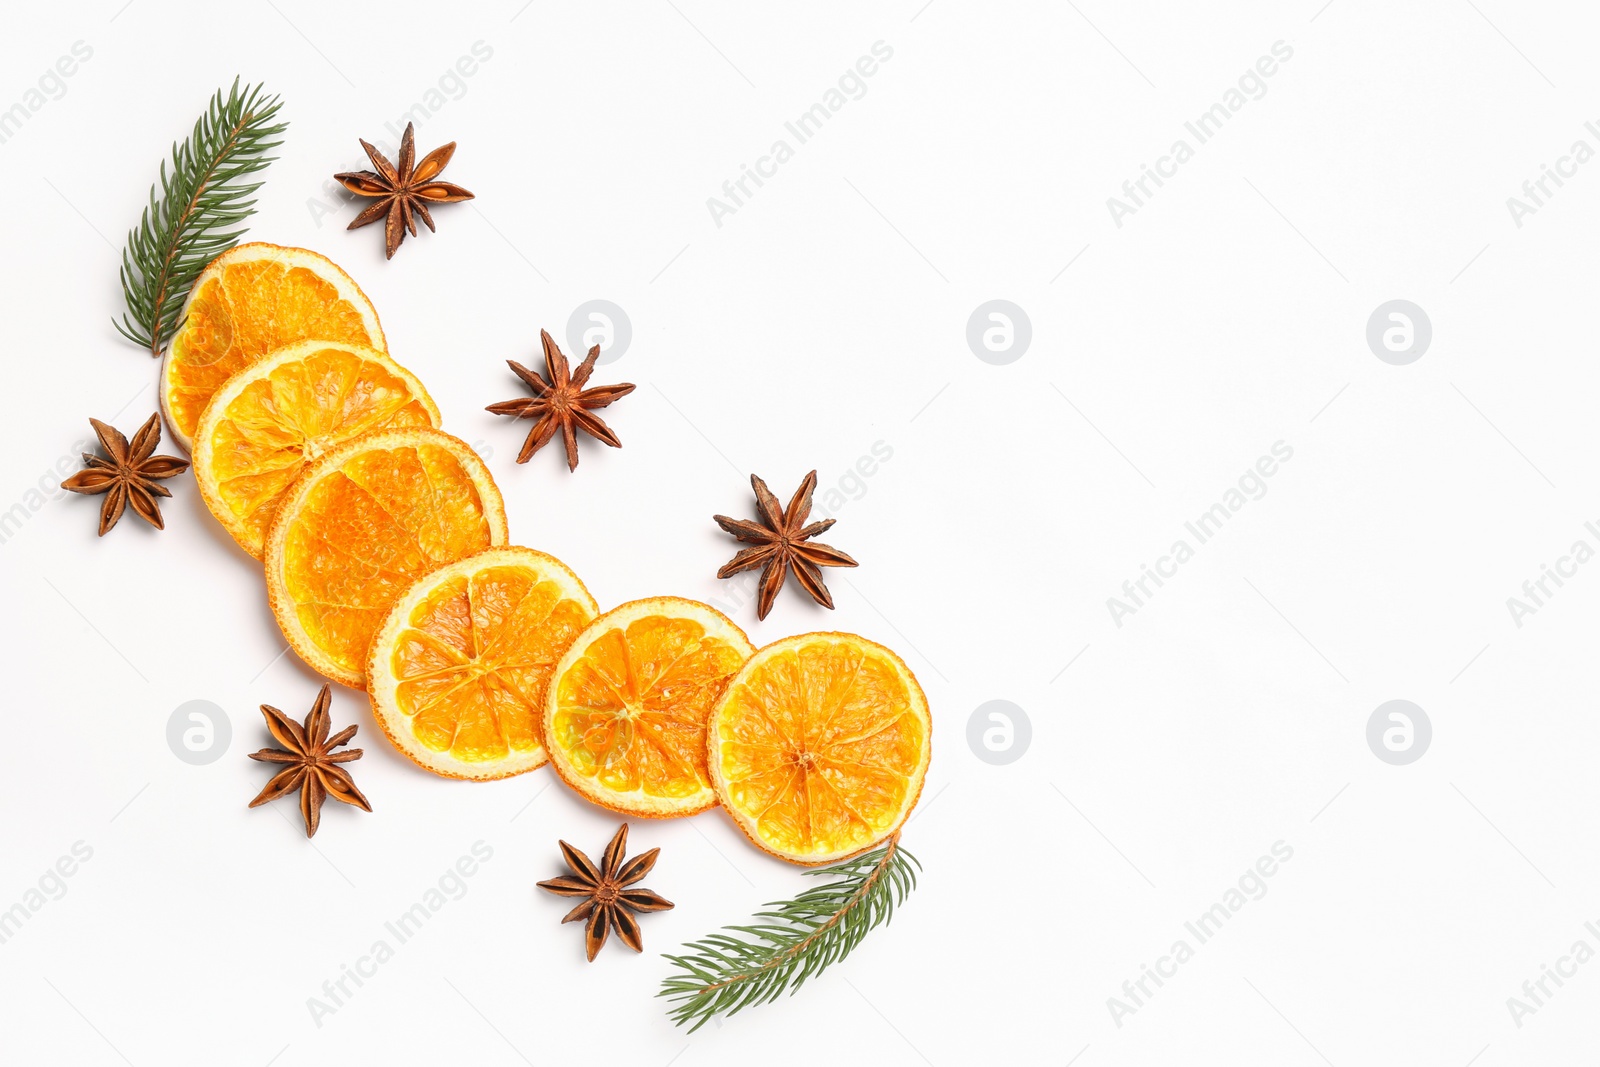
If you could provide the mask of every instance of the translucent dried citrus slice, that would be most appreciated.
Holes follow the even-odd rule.
[[[730,682],[709,723],[710,772],[718,797],[740,828],[761,848],[791,862],[808,865],[832,862],[870,849],[902,825],[920,795],[929,761],[931,724],[925,696],[906,664],[889,649],[850,633],[814,633],[784,639],[760,649]]]
[[[204,503],[244,549],[259,559],[280,499],[297,476],[324,451],[345,440],[376,429],[439,425],[439,411],[418,379],[380,352],[369,347],[322,341],[304,341],[282,348],[231,377],[211,399],[196,429],[193,444],[193,467]]]
[[[218,256],[199,275],[185,305],[183,322],[173,336],[161,368],[161,404],[174,439],[188,449],[205,407],[215,392],[239,370],[290,343],[310,339],[356,343],[387,350],[377,315],[365,295],[343,270],[321,255],[308,250],[263,243],[245,243]]]
[[[447,777],[491,780],[529,771],[548,761],[540,730],[547,688],[558,659],[599,610],[579,578],[560,560],[529,548],[491,548],[420,577],[395,603],[372,644],[367,670],[369,692],[376,720],[398,748],[421,767]]]
[[[672,596],[629,602],[595,619],[574,641],[557,666],[545,706],[544,733],[552,764],[562,779],[591,801],[614,811],[644,817],[662,818],[693,814],[716,804],[706,765],[706,719],[726,684],[754,650],[747,637],[732,621],[708,605]]]
[[[276,521],[269,530],[264,559],[270,604],[287,641],[310,666],[332,679],[357,688],[364,686],[367,655],[373,637],[395,602],[421,576],[449,563],[508,541],[503,501],[486,467],[466,443],[430,427],[375,431],[335,446],[310,465],[282,497]]]

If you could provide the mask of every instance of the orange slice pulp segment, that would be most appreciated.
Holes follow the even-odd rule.
[[[373,432],[335,446],[315,461],[285,494],[268,537],[265,560],[269,600],[289,644],[316,670],[347,685],[363,687],[370,642],[396,600],[419,578],[440,566],[507,541],[504,505],[486,467],[466,443],[432,428],[405,428]]]
[[[823,633],[788,638],[760,649],[731,682],[711,721],[710,764],[719,799],[755,844],[793,863],[814,864],[832,862],[872,848],[903,824],[921,791],[929,759],[931,726],[925,697],[910,670],[894,652],[856,635]]]
[[[205,504],[244,549],[259,559],[280,500],[296,477],[326,449],[371,430],[394,427],[439,425],[439,412],[419,380],[379,351],[368,347],[325,341],[303,341],[282,348],[231,377],[209,402],[196,431],[193,447],[194,470]]]
[[[611,810],[646,817],[673,817],[702,811],[716,803],[706,763],[705,721],[727,682],[754,650],[744,633],[725,616],[704,604],[679,598],[661,597],[627,603],[596,619],[574,642],[558,666],[544,712],[546,740],[557,774],[588,799]]]
[[[599,613],[596,604],[577,576],[556,558],[524,547],[493,548],[443,567],[421,578],[396,602],[372,646],[367,673],[374,714],[393,743],[419,766],[447,777],[482,779],[499,778],[532,770],[547,761],[540,728],[547,687],[557,662],[575,637]]]
[[[310,250],[260,243],[241,244],[214,259],[198,277],[186,304],[183,321],[171,339],[162,369],[161,402],[174,438],[187,449],[210,397],[235,373],[286,344],[311,339],[339,341],[386,349],[384,336],[371,302],[343,269]]]

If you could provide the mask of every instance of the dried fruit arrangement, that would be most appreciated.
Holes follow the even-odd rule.
[[[692,945],[662,995],[686,999],[675,1015],[694,1024],[798,986],[886,919],[914,881],[898,835],[920,795],[930,762],[931,721],[926,697],[905,662],[887,648],[850,633],[810,633],[756,647],[735,622],[705,603],[663,595],[602,610],[577,574],[553,555],[511,543],[501,491],[473,449],[441,429],[441,414],[421,380],[392,357],[374,306],[346,272],[316,252],[262,243],[230,244],[207,263],[161,284],[159,300],[129,301],[135,336],[158,353],[168,337],[158,391],[171,435],[188,450],[203,503],[245,552],[261,561],[269,606],[289,646],[320,675],[367,693],[375,720],[393,746],[422,769],[449,778],[492,781],[550,765],[562,782],[591,803],[631,818],[674,819],[721,807],[757,848],[797,866],[825,865],[838,880],[763,914],[786,925],[740,928],[765,940],[754,946],[718,935]],[[788,572],[821,605],[833,607],[819,568],[857,565],[847,554],[814,541],[833,521],[809,522],[814,471],[785,507],[753,476],[760,521],[715,517],[722,528],[748,544],[721,574],[762,567],[758,615],[765,618]],[[509,364],[534,395],[487,409],[532,421],[518,463],[560,434],[570,471],[578,466],[577,430],[615,448],[621,441],[595,412],[632,392],[633,385],[589,386],[600,348],[592,348],[575,372],[548,332],[540,331],[546,375]],[[330,689],[325,685],[303,725],[264,705],[269,730],[281,746],[251,757],[285,765],[250,806],[298,792],[307,837],[316,831],[325,798],[372,810],[342,765],[362,753],[343,749],[357,727],[329,736]],[[586,920],[586,954],[592,961],[610,932],[639,951],[637,913],[673,907],[636,883],[654,866],[656,849],[624,863],[625,823],[596,864],[563,841],[570,874],[539,885],[582,900],[565,921]],[[338,175],[353,190],[379,198],[351,227],[385,218],[389,257],[419,216],[432,228],[426,204],[471,198],[464,189],[435,180],[455,149],[449,144],[416,163],[409,126],[396,165],[362,141],[377,171]],[[152,455],[161,431],[154,416],[129,443],[111,427],[94,424],[109,459],[93,457],[67,488],[107,493],[102,535],[127,505],[158,527],[161,480],[185,470],[183,460]],[[237,89],[215,121],[256,131],[254,167],[272,127],[257,90],[241,98]],[[219,209],[234,223],[249,213],[235,197]],[[164,236],[181,253],[182,230]],[[158,223],[175,209],[155,204]]]
[[[550,762],[564,783],[598,806],[633,817],[671,818],[722,806],[755,845],[794,864],[827,864],[877,847],[903,823],[920,792],[927,768],[930,725],[925,697],[905,663],[886,648],[850,634],[809,634],[756,649],[739,626],[707,604],[671,597],[641,599],[602,613],[577,575],[552,555],[511,545],[503,503],[491,472],[466,444],[438,429],[440,414],[420,380],[388,355],[375,311],[345,272],[315,253],[256,243],[227,252],[201,272],[163,368],[163,404],[172,423],[189,428],[195,475],[206,505],[243,548],[263,561],[269,603],[286,640],[306,663],[331,680],[368,690],[375,717],[392,743],[420,767],[447,777],[482,780],[524,773]],[[831,523],[807,523],[814,477],[809,475],[786,509],[754,478],[761,524],[719,517],[724,528],[755,544],[736,565],[765,567],[763,610],[790,568],[817,597],[816,564],[850,565],[850,556],[809,541]],[[559,429],[571,449],[574,424],[587,429],[582,390],[597,353],[574,374],[546,332],[547,393],[572,400],[543,409],[532,439],[550,440]]]

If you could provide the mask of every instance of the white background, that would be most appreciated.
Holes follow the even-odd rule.
[[[1506,1003],[1600,920],[1593,639],[1600,566],[1588,566],[1517,627],[1505,603],[1597,520],[1593,315],[1600,164],[1590,164],[1518,228],[1505,203],[1600,118],[1595,14],[1584,5],[1470,0],[1193,4],[731,4],[704,0],[363,5],[109,1],[9,9],[0,43],[0,110],[82,40],[94,54],[0,149],[7,180],[0,279],[6,383],[0,509],[24,509],[0,553],[8,682],[0,760],[0,910],[20,901],[79,840],[93,855],[0,951],[0,1060],[29,1064],[571,1063],[730,1063],[1441,1064],[1592,1064],[1600,962],[1587,964],[1518,1027]],[[426,380],[452,431],[480,447],[505,492],[514,539],[566,558],[604,605],[655,593],[712,599],[764,642],[809,629],[851,629],[898,648],[921,678],[935,713],[935,759],[906,843],[927,869],[905,911],[813,987],[687,1037],[653,999],[671,949],[805,886],[798,871],[756,853],[721,815],[634,827],[632,845],[664,850],[649,884],[679,906],[643,920],[645,956],[611,946],[593,966],[537,880],[559,873],[558,836],[597,854],[616,823],[539,772],[486,786],[433,779],[388,749],[358,693],[336,692],[335,724],[358,721],[370,815],[331,803],[309,843],[290,803],[245,809],[271,771],[244,756],[268,741],[256,705],[305,714],[319,681],[283,649],[254,567],[178,478],[162,535],[129,516],[100,541],[97,501],[52,492],[94,414],[130,432],[154,409],[154,361],[116,336],[118,253],[167,148],[236,72],[283,95],[288,141],[266,176],[251,238],[312,247],[344,265],[376,302],[395,356]],[[553,448],[515,466],[520,428],[481,409],[520,392],[502,361],[536,357],[537,336],[595,297],[627,309],[632,346],[595,377],[640,385],[606,413],[624,449],[586,444],[575,476]],[[713,572],[736,548],[709,516],[748,512],[751,470],[784,497],[810,468],[844,493],[830,541],[863,564],[831,575],[832,614],[787,588],[767,621]],[[448,177],[478,194],[384,262],[380,227],[345,233],[356,208],[325,187],[481,41],[493,54],[418,126],[418,152],[458,140]],[[1105,604],[1280,440],[1294,458],[1142,608],[1117,627]],[[1105,205],[1281,39],[1294,56],[1142,209],[1115,225]],[[494,851],[465,889],[319,1027],[307,1004],[480,839]],[[705,205],[880,40],[894,56],[720,228]],[[1294,859],[1120,1027],[1107,1005],[1280,840]],[[1381,363],[1365,344],[1367,316],[1395,297],[1417,302],[1433,321],[1433,346],[1409,367]],[[990,699],[1013,700],[1032,720],[1032,746],[1016,763],[991,767],[968,749],[967,717]],[[1434,742],[1411,766],[1381,763],[1364,737],[1374,707],[1401,697],[1427,710]],[[980,362],[964,339],[972,309],[998,297],[1027,310],[1033,344],[1010,366]],[[218,762],[190,767],[167,747],[168,716],[196,698],[225,708],[234,736]],[[880,441],[893,455],[858,483],[849,473]]]

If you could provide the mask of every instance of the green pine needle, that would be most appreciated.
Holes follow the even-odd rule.
[[[278,96],[265,96],[262,85],[242,88],[237,78],[226,96],[219,90],[185,142],[173,146],[170,176],[165,161],[138,227],[130,231],[120,274],[128,308],[121,323],[113,323],[124,336],[158,356],[177,327],[193,281],[211,260],[234,246],[244,230],[238,226],[253,214],[256,201],[247,199],[261,184],[241,184],[239,180],[263,169],[276,158],[266,154],[283,143],[275,139],[288,125],[272,123],[282,105]]]
[[[920,863],[900,846],[897,832],[883,847],[851,860],[806,874],[834,876],[832,881],[804,892],[794,900],[770,903],[756,918],[771,921],[755,925],[724,927],[747,938],[718,933],[684,946],[690,954],[664,956],[680,969],[664,980],[659,995],[678,1002],[668,1013],[679,1026],[692,1021],[691,1033],[718,1014],[731,1015],[749,1006],[772,1001],[787,990],[792,994],[806,981],[850,953],[874,927],[885,924],[914,887]]]

